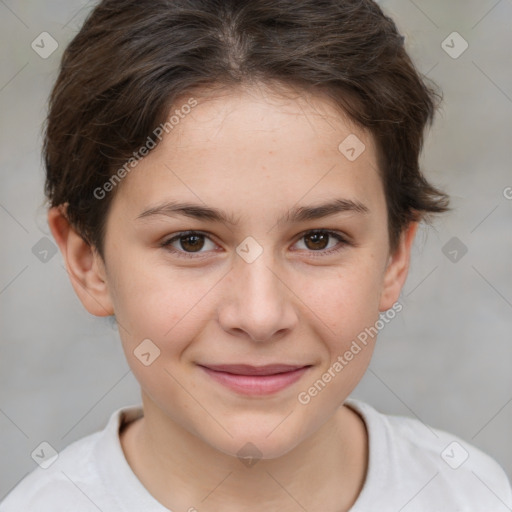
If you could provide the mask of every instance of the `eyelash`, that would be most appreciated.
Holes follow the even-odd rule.
[[[327,234],[338,240],[340,243],[334,248],[328,249],[330,250],[306,251],[312,253],[313,257],[322,257],[331,255],[339,252],[347,246],[352,245],[348,240],[337,232],[324,229],[314,229],[302,233],[297,241],[298,241],[308,235],[318,233]],[[177,255],[178,257],[199,259],[203,257],[196,255],[202,253],[191,253],[175,249],[170,245],[175,241],[187,236],[196,235],[201,235],[211,240],[207,233],[200,231],[184,231],[186,232],[181,232],[169,239],[161,243],[160,246],[170,252]]]

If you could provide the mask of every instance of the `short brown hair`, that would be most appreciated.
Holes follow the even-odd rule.
[[[418,72],[405,50],[403,40],[394,23],[374,1],[364,0],[102,0],[92,11],[63,54],[59,75],[51,94],[44,141],[44,156],[47,173],[45,191],[51,206],[67,204],[67,218],[86,240],[103,256],[105,222],[114,191],[100,200],[94,194],[132,154],[165,119],[176,98],[196,88],[230,87],[250,83],[281,84],[326,94],[358,125],[370,131],[377,144],[380,171],[386,197],[390,246],[394,252],[402,231],[411,220],[421,220],[429,214],[450,210],[448,196],[427,182],[419,168],[419,155],[423,144],[424,128],[431,125],[440,95]]]

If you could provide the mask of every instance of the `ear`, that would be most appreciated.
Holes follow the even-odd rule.
[[[382,292],[380,300],[379,311],[385,311],[391,308],[398,299],[408,273],[410,260],[410,255],[412,246],[418,226],[418,222],[411,222],[406,229],[402,232],[398,246],[394,253],[389,257],[388,264],[385,272]]]
[[[109,316],[114,314],[112,302],[107,282],[104,262],[96,249],[85,241],[70,224],[65,213],[66,207],[63,205],[50,208],[48,212],[48,224],[64,258],[66,269],[76,294],[88,312],[96,316]]]

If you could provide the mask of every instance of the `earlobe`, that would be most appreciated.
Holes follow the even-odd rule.
[[[65,214],[65,205],[50,208],[48,212],[48,224],[63,256],[67,272],[75,292],[88,312],[96,316],[109,316],[114,314],[113,306],[108,285],[104,262],[95,249],[82,238],[69,222]]]
[[[395,252],[390,256],[384,277],[383,286],[380,300],[379,311],[385,311],[391,308],[398,299],[403,286],[407,277],[410,261],[410,255],[412,246],[418,226],[418,222],[411,222],[406,229],[402,232],[399,244]]]

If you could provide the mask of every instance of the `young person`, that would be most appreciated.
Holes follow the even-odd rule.
[[[400,293],[407,276],[411,247],[419,222],[448,209],[448,197],[425,180],[418,165],[425,127],[432,122],[438,96],[415,70],[393,21],[370,0],[105,0],[98,4],[65,52],[51,97],[44,148],[50,229],[62,253],[74,289],[87,311],[96,316],[115,316],[128,363],[141,386],[142,405],[115,410],[104,430],[78,440],[22,481],[0,505],[0,512],[38,511],[298,511],[504,511],[512,508],[512,490],[503,469],[489,456],[455,436],[406,417],[389,416],[349,396],[368,368],[380,323],[401,312]]]

